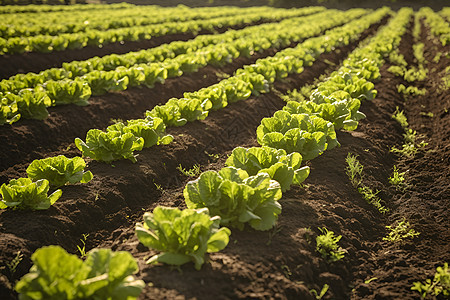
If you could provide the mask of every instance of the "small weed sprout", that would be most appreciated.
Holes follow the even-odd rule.
[[[205,154],[209,156],[210,158],[211,159],[215,161],[219,159],[220,155],[218,154],[211,154],[206,151],[205,150]]]
[[[269,230],[268,236],[269,234],[269,238],[267,242],[266,243],[267,246],[271,245],[273,237],[279,233],[280,231],[281,233],[282,226],[279,226],[277,223],[270,232]]]
[[[347,154],[346,161],[347,165],[346,170],[347,175],[348,175],[353,186],[356,187],[361,184],[363,167],[361,164],[357,159],[357,156],[350,153]]]
[[[157,190],[161,192],[164,192],[164,190],[161,184],[157,184],[157,183],[153,181],[154,184]]]
[[[409,125],[406,117],[403,112],[399,110],[397,106],[396,110],[392,116],[392,118],[396,120],[403,128],[405,133],[403,135],[405,143],[403,144],[401,150],[395,146],[391,148],[390,152],[397,153],[401,155],[406,157],[411,158],[417,153],[419,149],[429,144],[423,141],[418,144],[416,141],[418,137],[423,139],[424,135],[417,135],[416,131],[408,127]]]
[[[379,191],[375,191],[375,192],[370,188],[366,186],[360,186],[362,187],[358,187],[358,191],[368,203],[372,205],[376,208],[377,208],[379,212],[384,214],[385,213],[389,211],[389,209],[385,207],[381,204],[381,199],[376,195],[380,192]]]
[[[414,156],[419,150],[420,149],[428,145],[428,143],[423,141],[422,140],[419,144],[409,143],[407,143],[403,144],[401,149],[394,147],[391,148],[390,152],[397,153],[402,156],[404,156],[410,158],[414,157]]]
[[[362,172],[364,168],[362,164],[357,160],[357,156],[350,153],[347,154],[346,161],[347,163],[346,172],[352,184],[369,204],[373,205],[381,213],[385,213],[389,211],[386,207],[381,204],[381,199],[377,195],[380,191],[374,191],[369,187],[362,184],[363,175]]]
[[[398,168],[394,164],[394,168],[392,176],[388,178],[391,185],[395,186],[396,190],[400,190],[403,191],[409,187],[409,185],[405,182],[406,180],[406,176],[405,178],[406,171],[404,172],[399,172]]]
[[[411,227],[410,223],[406,221],[407,220],[403,217],[404,218],[400,221],[398,223],[395,227],[393,226],[386,226],[386,228],[390,230],[390,231],[387,236],[383,238],[383,240],[395,243],[404,241],[403,240],[403,239],[410,238],[412,239],[420,234],[421,233],[417,232],[413,229]]]
[[[378,279],[377,277],[373,277],[364,281],[365,284],[369,284],[369,283]]]
[[[315,289],[311,289],[310,292],[314,297],[318,300],[322,299],[323,297],[327,292],[329,288],[329,285],[325,283],[321,290],[319,294]]]
[[[389,176],[389,182],[393,185],[397,186],[403,184],[405,180],[405,176],[406,172],[399,172],[399,171],[397,167],[398,166],[394,166],[393,174],[390,178]]]
[[[80,252],[81,259],[82,258],[86,257],[86,244],[87,236],[88,238],[89,234],[82,234],[83,236],[82,240],[81,238],[80,240],[82,244],[82,246],[78,246],[77,244],[78,251]]]
[[[304,228],[304,236],[306,240],[308,243],[309,245],[312,241],[312,238],[314,234],[314,233],[309,226],[308,228]]]
[[[415,144],[415,143],[417,136],[417,132],[411,129],[405,129],[405,133],[403,135],[405,142],[411,144]]]
[[[316,237],[316,250],[321,254],[323,258],[327,259],[330,262],[334,262],[342,259],[347,251],[340,247],[338,243],[342,237],[341,235],[335,236],[334,231],[329,231],[324,227],[322,228],[317,228],[323,233]]]
[[[409,125],[407,119],[407,117],[405,116],[403,111],[399,111],[399,107],[397,105],[396,110],[392,116],[392,118],[398,122],[404,129],[408,127]]]
[[[420,112],[420,115],[423,116],[427,117],[432,118],[434,117],[434,113],[430,112]]]
[[[281,269],[282,269],[285,276],[285,277],[289,279],[292,274],[291,270],[290,270],[289,266],[285,265],[281,265]]]
[[[420,282],[414,282],[410,290],[415,290],[419,292],[422,298],[426,298],[427,294],[434,296],[437,296],[441,294],[445,297],[450,297],[450,271],[448,267],[448,263],[444,263],[444,267],[437,267],[433,280],[427,279],[424,283]]]
[[[16,255],[10,262],[6,264],[10,272],[10,273],[12,277],[15,273],[18,265],[19,265],[23,258],[23,255],[20,250],[16,253]]]
[[[183,168],[181,164],[176,168],[178,169],[182,174],[188,177],[198,177],[200,174],[201,173],[200,166],[196,164],[190,169],[186,170],[187,169]]]

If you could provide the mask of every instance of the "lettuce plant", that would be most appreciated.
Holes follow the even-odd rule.
[[[0,209],[4,209],[9,207],[21,209],[25,209],[40,210],[47,209],[52,205],[62,196],[62,190],[57,190],[48,197],[49,185],[48,179],[42,179],[35,182],[28,178],[12,179],[8,184],[4,184],[1,186],[0,193],[2,195],[2,199],[0,202]]]
[[[45,92],[39,91],[35,91],[31,89],[23,89],[16,95],[10,94],[11,97],[16,97],[16,101],[18,110],[23,118],[43,120],[47,118],[49,114],[46,107],[51,105],[51,101]]]
[[[101,71],[95,70],[91,72],[81,77],[81,78],[90,88],[92,92],[92,95],[102,95],[108,92],[115,91],[119,91],[127,89],[129,82],[128,77],[117,72],[113,71]],[[86,101],[90,96],[90,95],[86,97]]]
[[[354,104],[346,100],[336,101],[332,103],[323,103],[317,104],[312,101],[304,101],[300,102],[294,101],[288,101],[287,105],[282,109],[292,114],[303,114],[314,115],[320,117],[325,120],[331,122],[334,126],[336,130],[343,128],[348,130],[352,129],[356,129],[357,124],[353,120],[349,120],[351,115],[350,110],[348,106]],[[353,99],[349,101],[355,101],[359,103],[359,100]]]
[[[0,91],[0,125],[2,125],[6,123],[11,124],[19,120],[21,115],[18,111],[18,109],[17,102],[13,100],[13,101],[3,96],[3,95]]]
[[[78,138],[75,139],[75,146],[86,156],[98,161],[110,162],[122,159],[128,159],[136,163],[136,158],[134,154],[134,150],[142,150],[144,143],[144,139],[140,137],[139,138],[129,132],[127,133],[123,133],[119,131],[110,131],[106,132],[96,129],[92,129],[88,131],[85,142]]]
[[[130,120],[125,124],[120,122],[112,125],[107,128],[106,132],[96,129],[89,130],[86,137],[86,142],[76,137],[75,144],[80,151],[85,155],[99,161],[110,162],[122,159],[128,159],[136,163],[136,155],[134,155],[134,151],[142,150],[143,147],[150,147],[157,144],[169,144],[174,138],[170,135],[166,135],[165,132],[166,127],[162,119],[154,117],[149,116],[145,119]]]
[[[68,158],[63,155],[60,155],[55,157],[50,157],[43,159],[33,161],[26,170],[29,178],[35,181],[42,179],[47,179],[52,187],[57,188],[66,184],[67,183],[73,184],[78,182],[85,183],[89,182],[94,177],[90,171],[84,172],[86,165],[85,161],[80,157]]]
[[[91,95],[91,89],[87,82],[77,79],[78,80],[63,79],[65,80],[56,81],[50,80],[43,84],[42,87],[52,101],[54,105],[71,104],[75,104],[80,106],[84,106],[89,104],[88,100]]]
[[[189,208],[201,208],[206,207],[210,210],[211,214],[221,216],[221,225],[229,225],[242,230],[246,222],[256,230],[268,230],[274,226],[281,211],[281,206],[278,202],[282,195],[280,184],[276,181],[271,179],[267,173],[260,173],[254,176],[249,176],[247,172],[241,169],[230,167],[225,167],[220,172],[210,171],[203,172],[197,180],[191,181],[186,185],[184,192],[185,202]]]
[[[135,137],[144,139],[144,143],[143,147],[146,148],[156,145],[164,144],[163,145],[168,144],[173,141],[173,136],[165,133],[166,126],[162,119],[155,117],[148,116],[144,119],[129,120],[126,125],[120,122],[112,125],[107,128],[107,131],[117,131],[123,133],[132,133]]]
[[[255,175],[259,173],[265,173],[269,174],[270,178],[280,183],[282,192],[288,190],[291,184],[301,184],[308,176],[311,169],[307,166],[301,167],[302,159],[301,154],[295,152],[287,155],[284,149],[276,149],[264,146],[262,147],[254,147],[246,149],[247,148],[239,147],[235,148],[226,162],[226,166],[231,166],[245,170],[250,175]]]
[[[306,114],[291,114],[286,111],[277,111],[272,118],[265,118],[261,121],[261,125],[257,129],[257,140],[259,144],[279,149],[284,149],[288,153],[299,152],[305,160],[310,160],[322,154],[327,149],[331,149],[340,145],[336,137],[336,133],[333,124],[317,116],[310,116]]]
[[[138,264],[129,252],[122,251],[114,252],[109,249],[95,249],[89,252],[85,261],[81,260],[75,255],[69,254],[59,246],[49,246],[38,249],[32,256],[33,265],[28,273],[16,284],[15,289],[19,294],[19,299],[27,300],[36,299],[102,299],[125,300],[137,299],[146,284],[141,280],[136,280],[133,275],[138,272]]]
[[[219,251],[225,248],[229,241],[230,230],[225,227],[219,228],[220,216],[211,217],[207,208],[199,209],[190,209],[180,210],[177,208],[157,206],[152,213],[148,212],[144,214],[144,223],[136,223],[136,233],[139,240],[143,245],[161,252],[162,253],[152,256],[146,263],[155,263],[159,262],[174,265],[180,265],[193,261],[196,269],[199,270],[205,261],[205,254]]]
[[[205,119],[208,115],[208,111],[211,107],[211,103],[208,98],[204,99],[203,101],[199,99],[192,99],[182,98],[180,99],[174,98],[168,100],[165,104],[160,106],[156,106],[150,111],[146,113],[147,117],[157,117],[162,119],[164,123],[170,126],[182,126],[189,122],[197,120],[201,120]]]

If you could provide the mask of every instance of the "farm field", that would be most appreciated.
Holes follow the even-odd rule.
[[[0,166],[0,299],[27,299],[433,299],[450,298],[450,129],[450,7],[436,12],[429,8],[392,10],[388,8],[337,10],[317,6],[294,9],[218,7],[201,8],[117,5],[44,6],[0,6]],[[65,166],[60,155],[76,159]]]

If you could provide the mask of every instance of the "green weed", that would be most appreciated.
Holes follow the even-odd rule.
[[[340,247],[338,243],[342,237],[341,235],[335,236],[334,231],[329,231],[324,227],[322,228],[317,228],[323,233],[316,237],[316,250],[321,254],[323,258],[327,259],[330,262],[334,262],[342,259],[347,251]]]
[[[388,241],[395,243],[402,242],[404,238],[405,239],[408,238],[413,238],[419,235],[421,233],[414,231],[416,230],[412,229],[410,223],[406,221],[406,220],[403,216],[403,219],[395,226],[386,226],[386,228],[390,231],[387,236],[383,238],[383,240]]]
[[[314,297],[318,300],[322,299],[323,297],[327,292],[329,288],[329,286],[328,284],[324,284],[324,285],[321,290],[319,294],[315,289],[311,289],[310,292],[310,293],[315,296]]]
[[[188,169],[183,168],[181,164],[176,168],[182,173],[182,174],[188,177],[198,177],[200,174],[201,173],[200,166],[196,164],[190,169],[186,170]]]
[[[437,296],[441,294],[446,298],[450,296],[450,271],[448,267],[448,263],[444,263],[444,267],[437,267],[433,280],[427,279],[424,283],[420,282],[414,282],[411,290],[415,290],[419,292],[422,298],[426,298],[427,294],[433,296]]]

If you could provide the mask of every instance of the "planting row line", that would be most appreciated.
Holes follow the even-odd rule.
[[[0,118],[0,124],[15,122],[21,117],[44,120],[48,115],[46,107],[71,103],[79,105],[87,105],[91,95],[99,95],[114,91],[125,90],[129,87],[144,85],[152,88],[156,82],[162,82],[166,79],[180,76],[184,73],[196,72],[200,68],[209,64],[218,65],[230,62],[240,56],[249,56],[255,52],[271,48],[281,48],[305,38],[319,34],[324,30],[342,24],[348,20],[348,16],[359,17],[367,12],[361,9],[356,9],[347,14],[330,11],[323,12],[318,16],[325,17],[324,21],[310,24],[317,15],[296,19],[288,20],[281,24],[272,24],[226,33],[217,38],[210,36],[200,38],[187,42],[174,42],[167,46],[158,47],[144,52],[139,52],[138,56],[126,55],[122,57],[118,56],[109,56],[104,59],[92,59],[85,62],[65,64],[63,69],[53,69],[42,72],[38,75],[32,73],[22,76],[14,76],[12,80],[3,80],[0,85],[6,92],[2,92],[2,102]],[[65,74],[85,74],[75,79],[50,80],[44,81],[47,77],[60,77],[64,78]],[[99,68],[113,69],[112,71],[94,70],[90,72],[85,67],[90,69]],[[114,69],[115,65],[134,63],[138,63],[129,67],[121,66]],[[20,89],[24,86],[29,86],[33,88]],[[267,33],[266,29],[277,29]],[[92,67],[92,63],[97,63],[96,67]],[[293,26],[294,30],[286,25]],[[152,60],[161,61],[152,63]]]
[[[127,28],[111,29],[106,31],[93,29],[85,32],[71,33],[64,33],[56,36],[48,35],[38,35],[30,37],[15,37],[7,39],[0,38],[0,54],[12,54],[28,52],[38,52],[49,53],[55,51],[61,51],[67,49],[79,49],[88,46],[92,46],[99,47],[108,43],[127,41],[134,41],[147,40],[157,36],[161,36],[169,34],[190,32],[197,33],[202,30],[207,30],[212,31],[216,28],[241,24],[247,24],[258,21],[268,19],[270,20],[272,16],[280,15],[284,17],[295,16],[299,15],[298,10],[282,10],[266,9],[262,12],[261,9],[233,10],[228,14],[225,9],[224,11],[215,12],[210,14],[213,18],[194,20],[189,20],[182,22],[173,21],[141,26],[135,26]]]
[[[65,11],[79,11],[86,10],[109,9],[111,10],[128,8],[134,6],[134,5],[126,3],[118,3],[116,4],[85,4],[63,5],[29,5],[23,6],[11,5],[7,5],[0,7],[0,14],[11,14],[34,13],[52,12]]]
[[[230,232],[229,228],[219,226],[224,225],[243,229],[246,223],[257,230],[267,230],[274,226],[281,211],[281,206],[278,202],[282,195],[280,182],[271,179],[271,175],[284,179],[294,180],[294,169],[292,165],[300,166],[302,156],[298,153],[287,154],[284,150],[266,147],[255,147],[250,149],[238,148],[234,150],[232,155],[227,161],[227,166],[218,172],[212,171],[205,172],[196,180],[188,183],[184,191],[185,201],[188,209],[183,210],[167,207],[156,207],[152,213],[144,213],[144,223],[136,223],[136,233],[141,244],[161,252],[148,259],[148,263],[160,262],[175,265],[194,262],[196,269],[200,269],[205,260],[205,253],[220,251],[228,245]],[[396,18],[379,34],[383,37],[371,41],[362,50],[364,52],[348,59],[343,71],[364,79],[366,75],[360,74],[372,74],[377,65],[382,63],[382,59],[392,48],[381,46],[379,42],[395,42],[395,33],[406,26],[412,13],[412,10],[400,10]],[[51,278],[52,271],[39,262],[54,255],[73,262],[77,257],[68,255],[65,251],[55,245],[38,250],[32,257],[35,264],[30,273],[21,280],[16,287],[18,292],[25,295],[38,294],[51,297],[53,290],[46,288],[52,284],[44,278]],[[96,267],[101,271],[81,273],[80,280],[66,287],[63,291],[67,295],[85,295],[88,290],[91,295],[105,295],[105,285],[109,287],[109,291],[114,290],[118,284],[117,281],[98,286],[90,285],[88,289],[82,283],[91,281],[92,273],[98,276],[110,270],[108,263],[96,264],[99,249],[90,253],[86,268],[90,271]],[[128,276],[137,271],[135,263],[133,267],[121,268],[120,281],[127,276],[127,281],[133,288],[128,291],[130,297],[136,298],[145,283]],[[371,55],[373,64],[360,63],[361,54],[376,53]],[[263,119],[257,133],[258,135],[269,123],[276,117]],[[69,271],[56,273],[56,277],[64,278],[74,273]],[[296,124],[300,129],[315,131],[307,124]],[[321,118],[304,114],[305,118],[316,120]],[[367,93],[359,95],[353,94],[363,100]],[[110,256],[115,255],[109,250],[102,250]],[[42,279],[38,280],[40,274],[48,275]],[[295,118],[303,114],[289,114]],[[330,122],[326,127],[330,129],[334,126]],[[278,172],[271,172],[266,168],[271,168]],[[127,259],[124,265],[132,265]],[[314,133],[322,133],[321,128]],[[340,77],[336,73],[332,78]],[[239,164],[240,168],[232,165]],[[318,88],[315,92],[320,93]]]
[[[110,71],[122,66],[128,68],[140,64],[163,61],[169,58],[173,58],[178,55],[192,52],[209,45],[221,43],[229,43],[236,39],[249,35],[256,34],[264,30],[269,31],[279,30],[282,26],[297,25],[301,22],[307,22],[311,21],[311,17],[307,18],[299,18],[291,20],[286,20],[279,23],[264,24],[256,26],[249,26],[239,30],[229,30],[222,34],[217,34],[201,35],[191,40],[185,41],[176,41],[153,48],[119,55],[113,54],[101,57],[96,57],[88,59],[84,61],[74,61],[62,64],[62,68],[53,68],[42,71],[38,73],[17,74],[0,82],[0,92],[6,93],[7,92],[17,93],[22,89],[29,88],[33,88],[50,80],[73,79],[89,73],[96,70],[101,71]],[[299,16],[314,13],[314,9],[306,9],[298,12]],[[280,20],[286,17],[282,15],[272,16],[272,20]],[[314,15],[318,17],[322,17],[322,15]],[[297,22],[291,25],[290,22]],[[250,53],[255,50],[249,50]]]
[[[430,7],[424,7],[419,10],[418,14],[425,18],[425,22],[429,27],[432,34],[440,40],[443,46],[450,45],[450,24],[443,18],[438,14],[434,12]]]
[[[204,8],[192,9],[187,7],[165,8],[154,6],[145,6],[143,7],[133,7],[128,9],[116,10],[99,10],[94,13],[90,11],[85,11],[65,13],[50,13],[26,15],[8,15],[3,18],[0,23],[0,38],[7,39],[15,37],[27,37],[39,35],[49,35],[53,36],[65,33],[71,33],[84,32],[92,30],[107,30],[154,24],[173,22],[183,22],[191,20],[209,19],[240,14],[246,13],[250,14],[259,12],[262,13],[272,11],[276,14],[278,10],[266,8]],[[105,15],[100,21],[99,17],[100,15]]]

